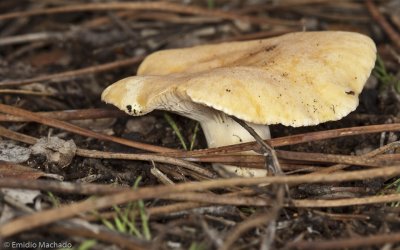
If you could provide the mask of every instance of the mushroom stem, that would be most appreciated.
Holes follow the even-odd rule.
[[[219,112],[210,119],[200,122],[208,144],[209,148],[229,145],[252,141],[256,140],[249,134],[249,132],[231,118],[223,113]],[[265,169],[258,169],[229,165],[217,164],[213,164],[214,169],[218,171],[222,175],[226,177],[230,177],[234,174],[235,175],[246,177],[257,177],[266,176],[267,172]],[[266,125],[260,125],[248,123],[261,137],[263,139],[270,139],[270,134],[269,127]],[[255,154],[255,152],[248,151],[242,154]]]
[[[219,112],[208,119],[199,121],[201,125],[207,141],[209,148],[224,146],[253,141],[256,140],[249,133],[249,132],[231,118],[223,113]],[[270,134],[269,127],[266,125],[262,125],[247,123],[250,126],[264,139],[270,139]]]
[[[211,148],[230,145],[247,142],[254,141],[254,137],[250,135],[250,133],[230,117],[224,113],[213,109],[203,107],[201,112],[197,112],[196,114],[190,113],[179,113],[192,119],[199,121],[207,141],[208,147]],[[233,175],[248,177],[256,177],[265,176],[268,172],[264,169],[258,169],[235,166],[231,165],[213,164],[214,167],[221,175],[229,177]],[[250,123],[246,123],[253,128],[258,135],[263,139],[270,139],[270,131],[268,126]],[[242,154],[255,154],[255,152],[248,151]]]

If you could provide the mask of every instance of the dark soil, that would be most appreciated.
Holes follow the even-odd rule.
[[[399,122],[400,106],[400,94],[395,90],[399,80],[400,49],[378,22],[372,18],[364,2],[347,0],[336,3],[329,1],[194,1],[170,1],[183,6],[198,6],[206,10],[224,10],[254,17],[270,17],[276,19],[274,24],[222,19],[212,14],[198,15],[151,9],[138,11],[121,9],[78,11],[54,14],[46,14],[2,20],[1,16],[9,13],[55,7],[78,6],[88,1],[9,1],[0,1],[0,95],[0,103],[35,112],[96,108],[113,109],[100,101],[100,94],[106,86],[122,78],[136,74],[137,64],[121,66],[105,71],[64,78],[57,77],[53,79],[9,86],[3,83],[18,81],[84,68],[148,54],[161,49],[186,47],[194,45],[234,40],[244,40],[251,35],[256,39],[270,37],[282,33],[305,30],[343,30],[361,32],[373,38],[377,45],[379,55],[385,66],[388,76],[386,80],[373,73],[360,97],[360,106],[345,119],[312,127],[295,128],[278,125],[270,126],[273,137],[342,128]],[[251,227],[236,239],[233,249],[280,249],[296,241],[324,241],[400,232],[399,210],[396,203],[319,208],[297,208],[293,206],[282,208],[273,223]],[[220,247],[233,228],[253,215],[267,211],[272,207],[221,205],[211,205],[207,207],[150,217],[151,247],[155,249],[216,249]],[[29,160],[21,164],[44,172],[62,176],[64,181],[105,184],[132,187],[138,176],[142,177],[140,186],[154,186],[162,183],[150,172],[153,163],[144,161],[106,160],[75,156],[67,167],[61,167],[42,156],[31,156]],[[124,116],[74,121],[70,122],[95,131],[140,142],[172,148],[182,149],[182,144],[160,110],[142,117],[135,118]],[[290,197],[294,199],[326,199],[351,198],[396,192],[397,186],[385,187],[398,178],[377,178],[360,181],[299,185],[290,187]],[[400,134],[396,131],[338,138],[280,147],[283,150],[329,154],[358,155],[398,140]],[[79,148],[114,152],[143,153],[147,151],[74,134],[70,132],[36,123],[20,122],[1,122],[2,127],[38,138],[54,136],[67,140],[72,139]],[[76,249],[93,238],[52,232],[46,226],[33,231],[22,232],[9,238],[3,238],[3,242],[69,242]],[[89,196],[43,192],[32,202],[18,201],[33,210],[51,209],[55,200],[64,205],[81,201]],[[396,32],[400,35],[400,5],[394,1],[375,1],[376,6]],[[179,167],[161,163],[156,166],[175,183],[194,181],[198,176]],[[193,137],[196,122],[174,114],[170,114],[187,142]],[[26,213],[5,201],[1,201],[0,223]],[[398,239],[395,244],[382,242],[356,247],[360,249],[396,249],[400,247]],[[91,249],[123,249],[121,245],[113,244],[108,241],[97,240]],[[276,198],[268,187],[258,187],[255,196]],[[204,136],[199,130],[193,149],[207,148]],[[173,203],[165,200],[154,199],[144,201],[147,208]],[[97,227],[106,228],[104,221],[87,221]],[[37,94],[17,94],[12,90],[28,90]],[[140,230],[142,221],[137,218],[136,225]],[[140,238],[136,235],[126,233],[125,237]],[[346,170],[356,170],[362,167],[352,166]],[[209,164],[202,164],[206,168],[213,171]],[[218,190],[214,192],[223,194],[227,190]],[[273,232],[271,241],[267,236]],[[329,166],[321,163],[318,167]],[[29,146],[19,142],[24,148]],[[342,248],[341,244],[332,247]]]

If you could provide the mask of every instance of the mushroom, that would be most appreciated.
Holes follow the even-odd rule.
[[[106,88],[102,94],[102,100],[112,104],[131,115],[137,116],[146,114],[156,109],[171,111],[195,120],[199,121],[204,132],[209,147],[216,147],[255,140],[247,131],[235,122],[230,116],[234,116],[245,121],[264,139],[271,138],[268,125],[277,124],[296,127],[301,126],[316,125],[323,122],[338,120],[355,110],[358,105],[358,97],[373,68],[376,57],[376,48],[374,42],[367,36],[352,32],[330,31],[292,33],[268,39],[225,43],[159,51],[148,56],[139,67],[137,76],[125,78]],[[256,176],[265,175],[266,171],[262,170],[237,167],[224,167],[229,171],[242,176]]]

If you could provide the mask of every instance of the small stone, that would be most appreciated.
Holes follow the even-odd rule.
[[[50,137],[46,138],[42,138],[38,140],[38,142],[31,147],[32,151],[32,154],[37,155],[41,155],[45,156],[48,163],[53,163],[61,167],[65,167],[69,165],[75,155],[77,147],[73,140],[68,140],[68,141],[61,139],[57,137]]]
[[[29,158],[31,153],[31,149],[20,146],[15,144],[14,142],[6,140],[0,140],[0,161],[10,162],[15,163],[21,163],[27,161]]]

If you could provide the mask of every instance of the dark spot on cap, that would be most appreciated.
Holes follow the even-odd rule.
[[[126,107],[129,113],[133,112],[132,111],[132,106],[131,105],[127,105]]]
[[[348,95],[353,95],[354,97],[355,93],[354,91],[346,91],[345,93]]]
[[[242,138],[235,134],[232,135],[236,137],[239,139],[239,142],[243,142],[243,140],[241,139]]]
[[[271,45],[273,46],[269,46],[265,48],[265,51],[268,52],[273,50],[278,46],[275,45]]]
[[[226,89],[226,93],[227,91],[228,93],[232,91],[230,89]]]

